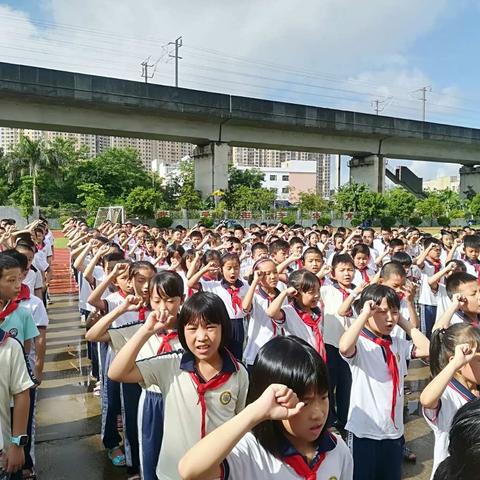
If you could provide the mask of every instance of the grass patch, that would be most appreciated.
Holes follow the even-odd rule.
[[[54,247],[60,249],[64,249],[67,247],[68,239],[64,237],[60,237],[62,238],[55,238],[54,243]]]

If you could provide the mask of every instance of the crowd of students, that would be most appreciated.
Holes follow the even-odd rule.
[[[109,460],[131,479],[251,479],[400,480],[403,461],[415,461],[415,454],[405,446],[403,413],[408,389],[404,384],[411,359],[419,358],[429,365],[433,378],[420,395],[424,416],[435,435],[433,479],[447,480],[453,464],[449,456],[449,428],[458,409],[479,396],[480,368],[478,317],[480,310],[480,238],[473,229],[444,230],[436,237],[413,228],[355,229],[254,224],[246,228],[221,224],[211,231],[199,223],[189,230],[179,226],[173,229],[107,222],[91,230],[82,219],[67,220],[63,233],[69,240],[72,265],[79,287],[79,306],[82,319],[102,414],[101,438]],[[45,287],[24,281],[35,269],[47,284],[49,269],[42,269],[35,257],[50,258],[44,237],[49,228],[42,221],[19,233],[7,226],[0,240],[6,251],[0,253],[1,356],[9,356],[0,366],[12,379],[0,394],[5,468],[9,473],[19,469],[20,478],[35,478],[33,460],[27,464],[13,438],[34,431],[34,388],[41,378],[42,334],[48,322],[28,304],[35,294],[43,298]],[[33,339],[36,348],[28,358],[31,368],[20,368],[23,353],[19,343]],[[34,316],[25,332],[11,328],[11,316],[29,315]],[[10,421],[8,394],[14,398],[13,425]],[[459,479],[472,478],[466,468]],[[462,451],[456,452],[455,462],[461,461]],[[9,289],[14,275],[18,286]]]

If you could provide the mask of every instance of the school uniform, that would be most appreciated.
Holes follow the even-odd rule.
[[[369,247],[368,247],[370,251],[370,255],[368,264],[368,268],[375,272],[377,271],[377,266],[375,262],[375,261],[379,255],[377,250],[375,248]]]
[[[445,312],[451,305],[451,300],[448,296],[445,285],[444,283],[438,283],[438,289],[436,294],[437,300],[437,306],[435,322],[436,322],[442,317]],[[454,321],[450,324],[455,323]]]
[[[272,300],[263,289],[259,286],[254,295],[252,301],[252,306],[249,315],[247,337],[247,341],[244,353],[244,359],[247,366],[251,366],[254,362],[259,350],[270,340],[278,335],[284,335],[285,331],[284,326],[285,320],[278,321],[268,316],[266,312]],[[275,289],[275,298],[281,290]],[[285,299],[282,305],[287,305],[287,299]]]
[[[232,323],[232,339],[227,347],[236,358],[241,361],[243,356],[243,350],[245,338],[245,330],[244,323],[245,313],[242,307],[242,300],[248,290],[248,284],[239,279],[236,280],[235,285],[231,285],[223,279],[219,281],[206,281],[200,278],[200,284],[203,291],[208,291],[217,294],[222,300],[225,305],[227,312]]]
[[[205,435],[232,418],[244,408],[248,387],[248,374],[244,366],[237,362],[227,350],[221,352],[223,363],[221,372],[208,382],[204,381],[195,369],[195,357],[189,352],[177,351],[138,361],[136,364],[144,380],[142,386],[146,388],[156,384],[164,394],[165,418],[164,439],[156,471],[160,480],[178,479],[178,463],[182,456]]]
[[[140,463],[143,480],[157,480],[156,471],[163,437],[164,423],[164,407],[163,396],[158,385],[152,385],[146,389],[142,389],[139,401],[137,424],[138,431]],[[165,335],[152,335],[137,355],[137,360],[149,358],[163,353],[180,350],[181,346],[176,331]],[[116,354],[133,336],[141,328],[142,323],[138,323],[124,325],[116,328],[110,328],[109,332],[112,348]]]
[[[329,373],[329,392],[330,404],[329,423],[337,425],[341,429],[345,428],[349,406],[351,386],[351,373],[348,364],[344,361],[339,352],[339,341],[354,314],[352,310],[347,317],[338,316],[338,309],[351,292],[351,289],[346,289],[339,286],[336,282],[321,287],[320,293],[324,306],[324,326],[323,330],[326,347],[327,357],[327,366]]]
[[[433,477],[438,466],[443,460],[449,456],[448,448],[449,444],[449,432],[453,418],[459,408],[468,402],[476,399],[475,395],[471,392],[457,380],[454,377],[449,383],[443,393],[436,409],[429,409],[423,408],[423,414],[428,424],[433,431],[435,436],[434,451],[433,466],[431,478]]]
[[[441,264],[435,265],[426,260],[425,260],[421,278],[419,298],[420,316],[421,330],[430,340],[433,325],[435,324],[437,305],[437,297],[435,292],[433,292],[427,280],[441,269]]]
[[[25,341],[33,339],[39,335],[39,332],[34,322],[30,312],[14,300],[9,302],[1,312],[0,310],[0,327],[3,331],[7,332],[10,336],[19,340],[23,347]]]
[[[352,387],[348,417],[346,428],[349,432],[349,446],[351,447],[354,461],[354,480],[374,479],[391,480],[400,480],[403,455],[404,433],[403,404],[404,377],[406,373],[406,361],[412,358],[413,343],[398,337],[376,337],[369,329],[363,328],[357,342],[355,352],[351,358],[344,357],[352,372]]]
[[[11,401],[12,397],[25,391],[34,386],[36,382],[30,367],[25,359],[25,354],[22,346],[20,342],[14,338],[10,337],[4,330],[0,329],[0,438],[3,445],[2,448],[5,453],[11,445],[10,440],[12,434],[11,425],[12,420],[11,415]],[[0,467],[4,468],[3,457],[0,455]]]
[[[231,479],[266,480],[270,479],[293,480],[312,478],[320,479],[351,480],[353,475],[353,461],[347,446],[340,436],[327,432],[323,433],[319,442],[315,458],[308,464],[304,457],[296,451],[294,447],[286,440],[282,450],[282,458],[277,458],[263,448],[253,433],[248,431],[231,451],[222,464],[222,479]],[[308,477],[310,472],[313,477]]]
[[[32,265],[28,271],[27,274],[22,283],[28,286],[31,293],[34,294],[36,289],[42,289],[44,284],[43,279],[41,272]]]
[[[375,270],[367,266],[364,270],[360,270],[356,268],[353,280],[353,284],[356,285],[360,285],[364,282],[369,282],[374,278],[375,274]]]
[[[478,259],[475,261],[470,260],[470,259],[463,255],[462,260],[466,267],[466,273],[468,273],[476,277],[479,282],[480,282],[480,262]]]

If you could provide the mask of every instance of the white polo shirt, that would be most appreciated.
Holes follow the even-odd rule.
[[[439,401],[439,406],[435,409],[429,409],[423,408],[423,414],[428,424],[433,431],[435,439],[434,446],[434,451],[433,466],[431,478],[433,478],[435,472],[438,466],[443,460],[449,456],[448,450],[449,442],[449,433],[452,421],[455,414],[461,406],[476,398],[473,394],[456,379],[452,379],[447,386],[442,395]]]
[[[165,409],[164,437],[156,471],[159,480],[178,479],[178,462],[187,451],[201,439],[201,410],[196,387],[190,375],[194,371],[195,363],[193,355],[189,352],[184,353],[178,351],[138,361],[137,365],[144,380],[142,385],[145,389],[153,385],[157,385],[163,394]],[[221,354],[224,361],[222,371],[233,373],[227,382],[217,389],[209,390],[204,394],[207,407],[206,416],[206,433],[210,432],[232,418],[244,408],[248,389],[248,374],[244,366],[239,363],[235,363],[225,351]]]
[[[367,438],[378,440],[400,438],[404,432],[403,412],[404,402],[403,397],[404,377],[406,373],[406,360],[411,359],[412,342],[396,337],[392,337],[391,351],[396,355],[399,374],[399,382],[396,405],[394,414],[395,424],[391,418],[392,395],[393,385],[384,354],[383,348],[364,336],[374,335],[364,328],[357,341],[355,354],[350,358],[341,356],[349,364],[352,375],[352,386],[347,424],[345,428],[359,438]]]
[[[281,460],[270,453],[263,448],[252,433],[248,432],[232,450],[223,463],[224,479],[233,480],[241,479],[258,480],[276,479],[281,480],[294,480],[303,479],[289,466]],[[338,480],[353,480],[353,461],[350,451],[339,435],[330,434],[333,439],[333,448],[327,451],[325,458],[316,472],[316,479],[321,480],[333,479]]]
[[[19,341],[11,337],[6,338],[4,330],[0,330],[0,428],[3,445],[3,449],[6,450],[10,447],[11,429],[11,401],[12,397],[34,386],[34,382],[30,374],[25,358],[23,349]],[[4,465],[0,456],[0,465]]]
[[[26,276],[22,283],[26,284],[29,288],[32,295],[33,295],[36,289],[41,289],[43,286],[43,278],[41,273],[37,268],[35,272],[31,267],[28,271]]]
[[[343,296],[339,289],[332,284],[321,286],[320,295],[323,302],[323,325],[323,335],[325,343],[338,348],[340,339],[349,325],[349,318],[347,317],[340,316],[337,312],[343,301]]]
[[[139,320],[139,313],[136,311],[129,312],[125,312],[113,321],[111,326],[114,328],[119,327],[125,325],[137,323]],[[106,303],[108,312],[110,312],[120,305],[124,303],[125,299],[118,291],[110,294],[104,299]],[[148,315],[146,312],[146,316]]]
[[[258,288],[252,300],[252,308],[249,315],[247,338],[247,343],[244,352],[244,359],[247,365],[253,365],[259,350],[270,340],[276,336],[285,334],[284,324],[283,320],[277,321],[267,316],[266,312],[271,302],[269,298],[261,288]],[[288,300],[285,299],[282,305],[286,304]],[[280,293],[277,289],[277,295]]]
[[[291,303],[282,307],[285,317],[285,323],[284,325],[285,335],[293,335],[302,339],[311,345],[317,352],[317,344],[313,329],[305,324]],[[322,326],[323,324],[320,312],[313,312],[313,317],[318,316],[320,334],[322,331]]]
[[[435,269],[433,265],[425,261],[421,276],[420,285],[419,299],[419,303],[424,305],[437,306],[437,297],[435,291],[434,293],[428,283],[428,279],[435,274]]]
[[[355,269],[355,273],[354,275],[353,282],[351,282],[355,285],[361,285],[364,281],[363,277],[359,269]],[[376,273],[375,272],[369,265],[366,270],[369,280],[367,281],[372,281]]]
[[[235,310],[232,304],[231,297],[226,288],[227,284],[224,280],[216,281],[207,281],[200,278],[200,283],[202,287],[203,291],[208,291],[217,294],[221,298],[224,303],[228,313],[229,319],[237,319],[245,317],[245,313],[241,307]],[[238,294],[241,299],[245,296],[248,291],[248,284],[240,280],[237,280],[237,284],[239,289]]]

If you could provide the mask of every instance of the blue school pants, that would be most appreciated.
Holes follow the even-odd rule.
[[[347,421],[349,406],[352,380],[350,367],[341,356],[337,347],[326,343],[327,365],[329,376],[329,400],[330,404],[329,421],[329,425],[335,425],[337,428],[344,429]]]
[[[437,306],[431,305],[419,304],[420,310],[420,316],[421,330],[424,334],[429,340],[431,337],[432,329],[436,319]]]
[[[121,412],[120,387],[120,383],[113,381],[104,374],[102,386],[102,418],[101,435],[103,444],[108,450],[119,446],[122,440],[117,428],[117,417]]]
[[[228,345],[227,344],[227,349],[233,354],[238,361],[242,361],[243,353],[243,349],[245,337],[244,320],[243,318],[237,318],[235,319],[231,319],[232,335],[231,339]]]
[[[138,426],[138,410],[141,388],[138,384],[121,383],[120,388],[123,420],[124,442],[125,454],[128,474],[132,474],[139,473],[140,469],[139,447]]]
[[[403,455],[404,438],[403,436],[397,439],[390,439],[378,440],[357,437],[350,432],[348,436],[348,442],[352,453],[354,464],[354,469],[353,480],[401,480]]]
[[[158,480],[156,473],[156,468],[158,461],[163,437],[164,419],[164,404],[162,394],[142,389],[139,403],[138,414],[138,424],[140,448],[140,458],[142,477],[143,480]]]

